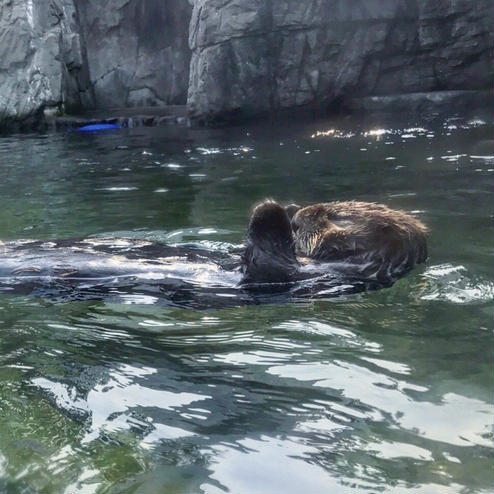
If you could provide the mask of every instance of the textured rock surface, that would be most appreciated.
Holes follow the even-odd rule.
[[[465,118],[480,117],[484,119],[492,119],[494,108],[494,104],[491,90],[457,90],[455,91],[435,91],[416,93],[405,93],[393,95],[357,97],[350,100],[346,103],[346,109],[353,112],[378,114],[379,113],[390,113],[413,116],[419,116],[429,120],[447,113],[451,115],[458,113]]]
[[[159,106],[188,103],[190,116],[203,121],[243,117],[301,107],[321,110],[353,98],[442,91],[483,89],[492,87],[494,42],[492,0],[268,0],[33,0],[0,0],[0,126],[21,121],[21,127],[37,121],[45,109],[74,111],[93,108]],[[366,100],[360,107],[370,108],[380,100]]]
[[[190,27],[190,43],[192,55],[188,102],[191,116],[206,120],[234,118],[304,105],[327,106],[348,97],[424,92],[444,90],[478,89],[491,87],[493,80],[493,10],[490,0],[363,0],[214,0],[196,0]]]
[[[188,27],[192,8],[187,0],[103,0],[96,2],[81,0],[0,0],[0,126],[27,127],[40,121],[44,109],[51,107],[58,111],[76,111],[82,109],[139,106],[162,106],[175,103],[186,104],[190,56],[188,41]]]
[[[189,74],[190,52],[188,45],[188,30],[192,7],[187,0],[101,0],[97,2],[88,2],[84,0],[77,0],[81,16],[81,27],[85,34],[89,69],[97,107],[158,106],[169,104],[185,104],[186,100]]]
[[[83,104],[89,104],[91,99],[88,90],[88,75],[84,65],[84,55],[77,29],[78,24],[77,13],[72,0],[47,1],[43,0],[5,0],[0,3],[0,123],[6,124],[10,122],[36,120],[38,115],[44,108],[65,105],[69,107],[77,107]]]

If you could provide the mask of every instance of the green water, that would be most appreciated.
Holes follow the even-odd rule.
[[[390,288],[358,296],[291,303],[192,310],[161,307],[153,297],[129,297],[126,303],[88,301],[59,303],[31,295],[0,294],[0,493],[99,493],[152,494],[197,493],[270,494],[375,493],[492,493],[494,449],[492,373],[494,275],[492,269],[494,150],[491,126],[479,121],[450,120],[433,125],[368,124],[350,120],[337,123],[325,122],[240,127],[227,130],[135,129],[100,135],[59,134],[0,137],[0,240],[64,238],[97,235],[143,238],[158,241],[241,244],[252,203],[266,197],[305,204],[340,199],[376,200],[414,213],[430,227],[428,262]]]

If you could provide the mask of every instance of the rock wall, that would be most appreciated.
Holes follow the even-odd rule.
[[[41,111],[48,107],[66,106],[68,108],[80,107],[92,103],[88,75],[84,61],[84,52],[78,30],[78,21],[77,12],[71,0],[50,1],[20,0],[3,0],[0,4],[0,124],[6,125],[10,122],[37,120]]]
[[[493,83],[494,11],[491,0],[351,0],[196,0],[190,26],[190,44],[192,51],[188,100],[190,115],[194,118],[207,121],[243,117],[301,106],[327,107],[349,97],[469,89],[491,88]]]
[[[81,29],[85,33],[88,65],[97,108],[118,107],[157,106],[186,103],[189,73],[190,51],[188,44],[188,31],[192,8],[187,0],[100,0],[96,2],[89,2],[85,0],[76,0],[81,14]]]
[[[79,0],[0,0],[0,127],[28,128],[40,122],[44,111],[75,112],[85,109],[142,106],[160,106],[186,103],[189,76],[190,50],[188,44],[188,28],[193,6],[186,0],[101,0],[97,1]]]
[[[324,109],[343,102],[346,98],[492,88],[494,41],[492,0],[280,0],[0,0],[0,126],[11,122],[36,123],[45,110],[72,111],[94,108],[161,106],[188,103],[190,117],[201,121],[233,119],[301,107]]]

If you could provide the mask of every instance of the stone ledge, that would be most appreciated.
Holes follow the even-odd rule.
[[[355,113],[397,113],[406,112],[415,116],[428,117],[433,117],[440,114],[460,112],[468,115],[475,112],[480,112],[493,116],[494,110],[494,94],[492,90],[452,90],[450,91],[442,91],[411,93],[382,96],[373,96],[345,99],[343,105],[345,110]]]
[[[148,107],[118,108],[103,110],[97,110],[85,112],[78,115],[74,115],[56,116],[46,119],[43,127],[48,129],[61,131],[66,130],[74,130],[85,125],[100,124],[118,124],[123,128],[144,127],[154,127],[176,125],[187,125],[186,105],[172,105],[164,107]]]
[[[466,118],[480,117],[490,122],[494,122],[494,92],[490,90],[452,90],[444,91],[423,92],[361,97],[341,97],[330,103],[322,101],[314,101],[308,104],[297,106],[267,110],[262,112],[249,112],[245,111],[225,112],[210,116],[196,117],[189,115],[190,124],[194,126],[204,126],[219,127],[257,120],[270,119],[278,121],[288,120],[292,118],[300,118],[311,120],[336,116],[341,117],[352,115],[368,118],[384,116],[406,120],[415,119],[427,121],[445,117],[454,116],[458,114]]]

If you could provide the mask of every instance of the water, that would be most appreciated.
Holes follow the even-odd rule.
[[[230,248],[241,244],[252,203],[266,197],[303,203],[341,199],[376,200],[414,213],[430,226],[430,260],[389,289],[333,299],[250,305],[212,306],[204,310],[161,306],[158,298],[132,291],[123,300],[88,300],[63,303],[29,294],[0,293],[0,493],[201,493],[268,494],[375,493],[492,493],[493,471],[492,355],[494,278],[492,268],[494,149],[490,124],[453,118],[439,124],[372,124],[353,120],[242,127],[226,130],[136,129],[99,135],[62,134],[9,136],[0,138],[0,238],[4,240],[105,236],[165,242],[195,242],[212,249]]]

